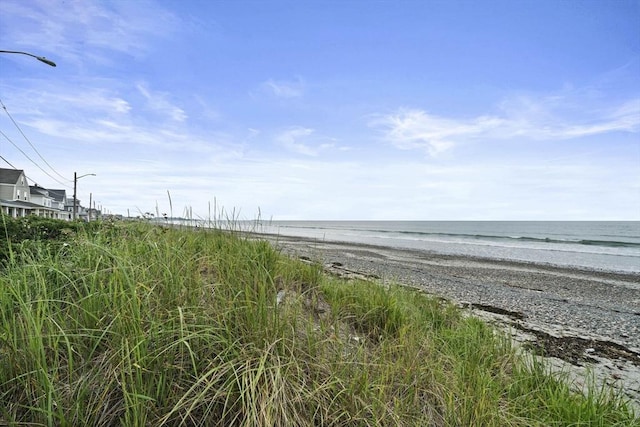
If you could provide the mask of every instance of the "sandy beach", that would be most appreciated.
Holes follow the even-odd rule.
[[[605,383],[622,390],[636,407],[640,409],[640,275],[561,267],[528,263],[434,254],[429,252],[280,236],[265,236],[285,254],[311,262],[321,262],[328,273],[346,277],[361,277],[385,283],[396,283],[416,287],[432,295],[444,298],[464,308],[471,315],[478,316],[510,334],[518,345],[537,354],[543,354],[553,368],[567,373],[577,389],[583,385],[590,371],[598,383]]]

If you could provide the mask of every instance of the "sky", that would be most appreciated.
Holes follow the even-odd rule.
[[[84,176],[77,181],[77,196],[86,207],[90,199],[105,212],[134,216],[147,212],[206,219],[217,218],[292,220],[640,220],[640,0],[317,1],[169,0],[1,0],[0,5],[0,49],[26,52],[55,61],[55,69],[26,55],[0,53],[0,167],[23,169],[33,184],[73,193],[73,175]]]

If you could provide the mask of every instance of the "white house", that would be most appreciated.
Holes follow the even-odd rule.
[[[63,190],[55,190],[51,191],[37,185],[29,186],[26,176],[23,170],[0,168],[0,210],[7,215],[14,217],[23,217],[29,215],[35,215],[49,218],[64,219],[69,219],[70,215],[64,208],[67,193]]]
[[[14,217],[21,217],[30,214],[38,206],[30,202],[30,189],[25,175],[23,170],[7,169],[0,168],[0,210],[7,215]]]
[[[54,199],[53,206],[57,209],[64,211],[64,218],[60,219],[68,219],[66,220],[72,219],[72,208],[68,210],[68,202],[66,192],[66,190],[62,189],[49,189],[49,195]]]
[[[59,204],[55,199],[50,190],[41,187],[36,184],[36,185],[30,187],[31,202],[40,206],[37,210],[36,214],[44,217],[58,219],[68,219],[68,215],[64,208],[64,204],[61,209]]]

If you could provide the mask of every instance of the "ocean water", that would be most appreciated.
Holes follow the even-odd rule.
[[[640,273],[640,222],[633,221],[607,222],[500,221],[268,221],[254,224],[254,231],[285,236],[297,236],[329,241],[337,241],[407,249],[421,250],[434,253],[523,261],[610,271]]]

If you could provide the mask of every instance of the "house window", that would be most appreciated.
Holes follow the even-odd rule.
[[[17,199],[20,199],[20,190],[17,190]]]

